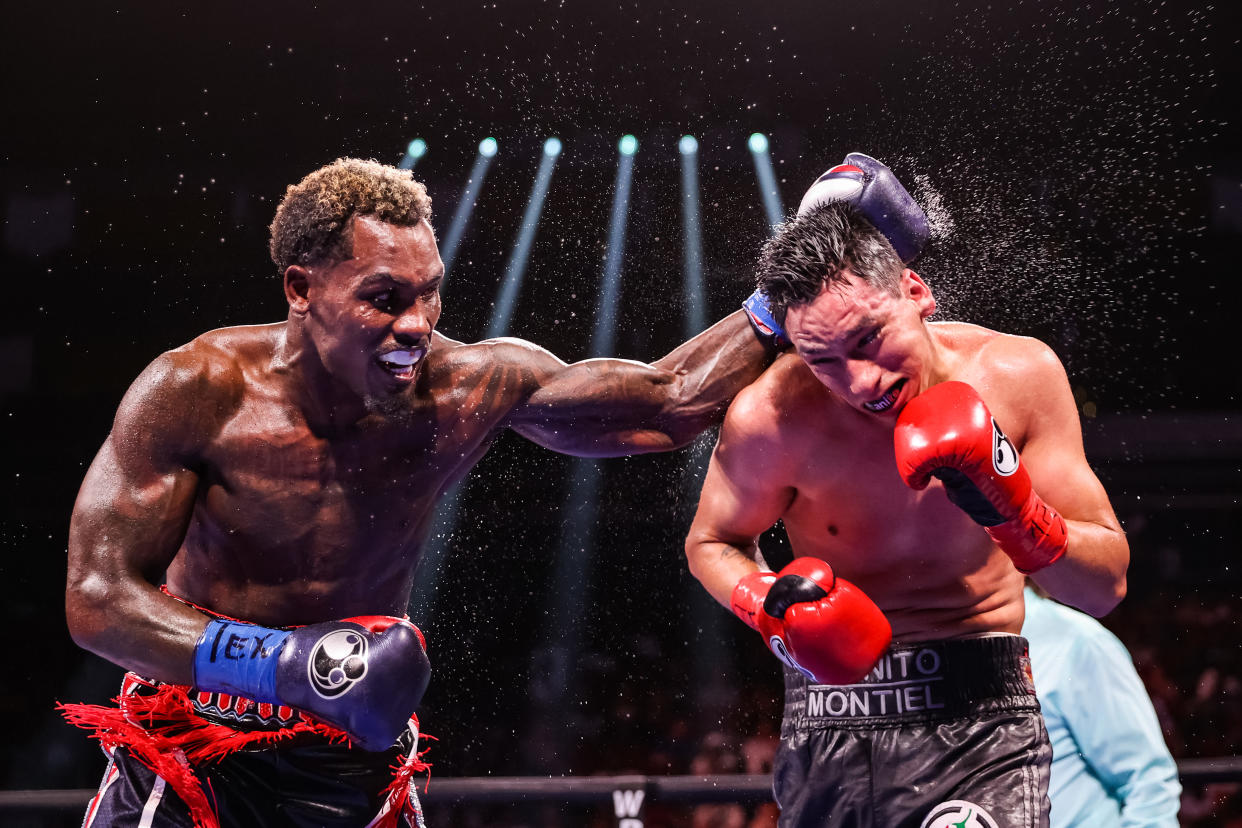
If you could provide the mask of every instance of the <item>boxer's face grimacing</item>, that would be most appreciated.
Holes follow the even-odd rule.
[[[872,286],[846,269],[847,284],[824,289],[812,302],[788,308],[784,326],[798,353],[823,385],[853,407],[881,417],[894,417],[908,401],[930,385],[932,345],[923,320],[935,310],[935,302],[927,285],[909,269],[902,274],[899,292],[895,294]]]
[[[439,287],[445,273],[431,227],[426,220],[411,226],[394,225],[367,215],[354,217],[352,258],[307,268],[304,324],[316,353],[329,375],[358,396],[383,408],[383,401],[401,393],[415,381],[430,347],[432,332],[441,314]]]

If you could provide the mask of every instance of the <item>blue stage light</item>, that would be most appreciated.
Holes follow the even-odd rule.
[[[692,136],[686,136],[681,139],[680,147],[681,151],[683,238],[683,268],[684,294],[686,302],[685,331],[687,340],[707,327],[705,290],[703,283],[702,263],[703,259],[700,214],[700,192],[697,167],[697,142]],[[687,144],[693,145],[688,151]]]
[[[638,140],[633,134],[626,134],[619,140],[618,148],[621,154],[631,156],[636,153],[638,146]]]
[[[563,146],[561,141],[555,137],[550,137],[545,141],[543,149],[544,154],[550,157],[556,157],[561,153]]]
[[[441,255],[446,271],[445,280],[451,272],[459,246],[474,208],[485,177],[496,151],[496,141],[489,137],[481,143],[464,190],[459,200],[446,235],[440,247]],[[443,282],[440,290],[444,292]]]
[[[487,339],[510,335],[509,327],[517,304],[527,265],[529,260],[538,223],[549,188],[559,149],[545,144],[544,155],[540,163],[515,244],[505,269],[505,276],[495,302],[492,319],[487,332]],[[559,141],[553,137],[548,143],[554,141],[559,145]]]
[[[417,138],[410,142],[407,149],[407,155],[414,160],[420,159],[426,153],[427,145],[423,139]]]
[[[681,154],[686,155],[695,154],[698,150],[698,142],[692,135],[685,135],[680,139],[678,147]]]
[[[763,133],[752,133],[747,141],[751,152],[765,211],[770,227],[773,232],[782,219],[784,210],[769,149],[769,140]]]

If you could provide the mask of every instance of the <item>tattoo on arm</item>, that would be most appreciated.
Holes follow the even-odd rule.
[[[487,418],[505,418],[516,406],[521,404],[538,385],[536,373],[531,367],[516,361],[507,361],[503,358],[497,359],[488,354],[485,358],[465,364],[452,373],[451,384],[459,395],[455,407],[462,416],[477,415]]]

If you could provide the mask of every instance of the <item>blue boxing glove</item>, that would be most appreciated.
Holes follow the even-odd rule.
[[[219,618],[211,620],[194,650],[194,675],[196,689],[239,695],[256,701],[295,707],[345,731],[356,745],[367,751],[383,751],[393,745],[418,705],[430,680],[430,666],[419,630],[409,621],[387,616],[364,616],[285,630],[275,629]]]
[[[825,202],[844,201],[852,204],[888,239],[903,262],[908,265],[921,254],[930,236],[930,227],[926,214],[886,165],[862,153],[850,153],[842,163],[822,174],[806,192],[798,208],[799,217]]]
[[[744,302],[741,308],[745,311],[755,333],[766,346],[777,349],[783,349],[789,347],[791,343],[785,331],[775,318],[770,308],[767,297],[761,290],[755,290]]]
[[[840,201],[852,204],[887,238],[903,262],[908,265],[922,253],[930,236],[930,227],[926,214],[895,176],[884,164],[862,153],[849,153],[843,162],[821,175],[804,194],[797,212],[799,217],[823,204]],[[757,290],[742,304],[759,339],[772,347],[783,348],[791,344],[787,335],[772,313],[766,296]]]

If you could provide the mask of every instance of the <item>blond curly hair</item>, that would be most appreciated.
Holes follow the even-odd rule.
[[[414,180],[411,172],[370,160],[341,158],[311,173],[295,185],[289,185],[270,226],[270,252],[272,260],[282,274],[291,264],[310,265],[332,258],[343,259],[349,256],[352,248],[352,217],[356,215],[373,215],[385,222],[409,226],[431,217],[431,201],[423,184]]]

